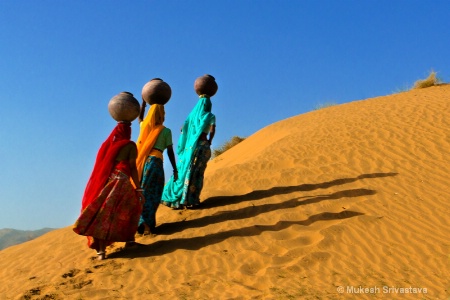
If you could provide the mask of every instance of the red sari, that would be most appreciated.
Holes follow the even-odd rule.
[[[115,241],[120,242],[133,241],[138,224],[140,215],[142,211],[142,206],[130,181],[131,175],[130,166],[128,161],[115,162],[115,159],[120,150],[129,143],[135,143],[130,140],[131,134],[131,124],[119,123],[99,149],[93,171],[86,187],[82,202],[82,208],[81,213],[73,227],[74,232],[88,237],[88,247],[96,249],[97,247],[96,239],[101,239],[106,241],[108,245]]]

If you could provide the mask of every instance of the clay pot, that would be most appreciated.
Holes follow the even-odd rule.
[[[108,110],[113,119],[117,121],[126,121],[131,122],[137,118],[140,112],[140,105],[138,101],[134,97],[132,93],[126,92],[122,92],[112,98],[111,99],[108,105]]]
[[[151,105],[154,104],[159,104],[164,105],[170,100],[172,91],[169,85],[160,78],[154,78],[145,84],[142,90],[142,99]]]
[[[216,82],[214,77],[208,74],[199,77],[195,80],[194,85],[194,89],[198,95],[206,94],[210,97],[214,96],[218,90],[218,86]]]

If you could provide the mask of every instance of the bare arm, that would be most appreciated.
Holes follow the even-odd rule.
[[[209,134],[209,138],[208,141],[211,146],[212,142],[213,138],[214,138],[216,125],[211,125]]]
[[[147,103],[143,100],[140,108],[140,112],[138,118],[139,123],[141,123],[143,121],[145,112],[146,104]]]
[[[172,145],[171,145],[167,147],[167,153],[169,157],[169,159],[173,168],[173,172],[174,180],[176,181],[178,178],[178,171],[176,165],[174,152],[173,147]]]
[[[138,174],[136,165],[136,161],[137,160],[133,159],[128,162],[130,162],[131,176],[134,183],[137,189],[141,188],[140,187],[140,183],[138,178]]]
[[[138,173],[136,164],[136,160],[137,159],[133,158],[129,160],[131,175],[131,177],[136,187],[137,191],[138,194],[141,200],[141,201],[145,201],[145,199],[142,193],[142,191],[138,191],[138,189],[141,189],[141,185],[140,185]]]

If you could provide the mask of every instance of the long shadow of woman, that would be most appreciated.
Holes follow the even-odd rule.
[[[164,255],[180,249],[189,250],[197,250],[210,245],[216,244],[233,237],[247,237],[260,235],[261,233],[271,231],[280,231],[295,225],[304,226],[308,226],[319,221],[330,221],[350,218],[362,215],[364,215],[364,213],[348,210],[337,213],[324,212],[311,216],[305,220],[295,221],[279,221],[272,225],[254,225],[242,228],[219,232],[202,236],[186,238],[179,238],[168,240],[162,240],[149,245],[141,245],[141,246],[129,251],[125,250],[109,254],[109,258],[125,258],[148,257]]]

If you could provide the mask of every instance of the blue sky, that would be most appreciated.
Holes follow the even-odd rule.
[[[450,37],[449,1],[364,0],[304,1],[300,0],[160,1],[14,1],[0,0],[0,155],[2,159],[0,178],[0,227],[28,230],[46,227],[63,227],[71,225],[79,214],[81,199],[99,147],[115,125],[106,108],[110,98],[122,91],[132,92],[139,101],[142,87],[151,78],[160,77],[172,87],[172,98],[166,106],[166,126],[172,129],[175,146],[178,140],[180,127],[198,99],[193,88],[194,79],[206,73],[214,75],[220,87],[213,99],[213,111],[217,117],[217,133],[212,148],[217,147],[235,135],[246,137],[277,121],[313,110],[317,105],[329,102],[340,103],[386,95],[410,87],[418,79],[424,78],[434,69],[446,83],[450,75]],[[139,125],[133,122],[133,140],[138,137]],[[166,157],[166,170],[172,170]]]

